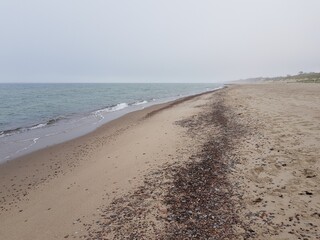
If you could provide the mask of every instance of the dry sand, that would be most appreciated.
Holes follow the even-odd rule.
[[[107,124],[90,134],[28,155],[0,166],[0,239],[196,239],[241,239],[245,238],[262,239],[320,239],[320,192],[319,188],[320,124],[320,84],[259,84],[230,86],[226,89],[167,104],[156,106],[130,114]]]
[[[255,234],[255,239],[320,239],[320,174],[320,84],[304,84],[300,83],[284,84],[244,85],[231,88],[226,97],[228,105],[232,106],[233,110],[239,114],[238,121],[248,127],[249,134],[243,138],[243,142],[237,146],[235,151],[240,159],[231,179],[244,191],[241,214],[242,220],[248,223]]]

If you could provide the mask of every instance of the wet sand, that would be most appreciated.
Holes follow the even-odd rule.
[[[94,132],[80,138],[36,152],[0,166],[0,235],[5,239],[207,239],[211,237],[215,239],[319,239],[320,214],[319,179],[320,133],[320,84],[259,84],[230,86],[226,89],[189,98],[182,101],[160,105],[129,114],[105,125]]]

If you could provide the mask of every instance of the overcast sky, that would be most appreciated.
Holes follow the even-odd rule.
[[[320,0],[137,0],[19,0],[0,0],[0,82],[213,82],[219,82],[249,77],[294,74],[301,70],[307,72],[320,70]]]

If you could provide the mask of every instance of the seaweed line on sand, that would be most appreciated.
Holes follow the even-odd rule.
[[[112,204],[102,208],[100,220],[90,224],[86,224],[87,235],[81,236],[85,239],[220,239],[238,239],[240,233],[234,230],[238,228],[242,228],[241,238],[249,238],[254,236],[254,232],[240,220],[237,214],[241,194],[229,180],[228,175],[238,160],[236,155],[232,153],[233,146],[250,130],[236,121],[236,114],[232,112],[230,108],[226,107],[224,101],[224,90],[212,95],[210,102],[200,114],[176,123],[187,128],[189,137],[205,139],[199,152],[189,156],[189,161],[185,162],[177,161],[172,164],[167,164],[145,176],[144,185],[133,192],[113,200]]]

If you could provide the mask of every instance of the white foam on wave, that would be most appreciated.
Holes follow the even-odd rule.
[[[103,120],[104,118],[103,113],[112,112],[118,111],[126,108],[129,106],[127,103],[120,103],[114,106],[98,110],[94,112],[94,114],[98,119],[99,117],[99,122]]]
[[[0,135],[0,139],[1,138],[13,135],[15,133],[1,133]]]
[[[120,110],[125,108],[129,106],[128,105],[127,103],[120,103],[114,106],[98,110],[94,112],[96,114],[97,112],[97,114],[105,112],[112,112]]]
[[[148,103],[148,101],[144,100],[145,101],[140,101],[133,104],[135,106],[136,106]]]
[[[47,126],[47,123],[41,123],[39,124],[29,128],[29,130],[32,130],[40,128]]]
[[[1,131],[0,134],[0,138],[2,138],[8,136],[15,135],[13,134],[20,133],[26,131],[33,130],[45,127],[49,124],[47,123],[41,123],[30,127],[26,127],[18,128],[14,130],[10,130],[9,133]]]
[[[208,89],[207,91],[215,91],[221,89],[222,89],[226,86],[219,86],[221,87],[217,87],[212,89]]]
[[[126,103],[122,103],[118,104],[116,106],[112,107],[111,107],[109,112],[113,112],[116,111],[121,110],[128,107],[128,104]]]
[[[18,150],[18,151],[15,152],[15,154],[19,153],[28,149],[37,143],[37,141],[41,138],[34,138],[30,139],[27,139],[22,141],[28,141],[32,140],[32,143],[29,145],[23,148]]]
[[[2,131],[0,134],[0,138],[13,135],[14,133],[15,135],[15,131]]]

